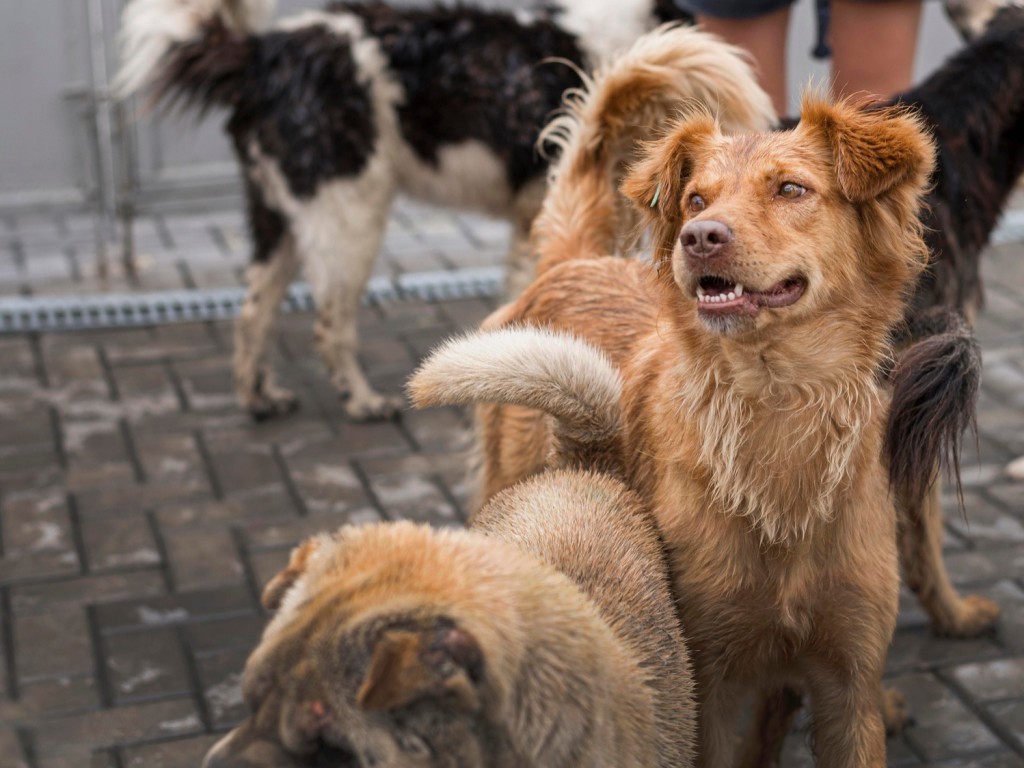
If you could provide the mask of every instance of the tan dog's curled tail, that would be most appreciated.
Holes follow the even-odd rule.
[[[407,387],[411,402],[419,408],[440,405],[488,403],[525,406],[550,414],[556,420],[553,431],[557,446],[551,462],[558,466],[574,466],[618,474],[621,465],[618,448],[622,381],[618,371],[601,351],[574,336],[547,330],[522,327],[472,333],[449,340],[433,351],[411,378]]]
[[[628,213],[617,195],[617,177],[624,166],[632,162],[641,143],[658,138],[678,112],[701,107],[715,115],[726,132],[766,131],[778,122],[769,98],[757,83],[745,53],[707,33],[669,23],[638,39],[631,48],[586,82],[584,88],[571,91],[565,97],[565,112],[543,130],[537,145],[558,147],[560,158],[551,171],[548,194],[533,229],[533,242],[538,255],[538,274],[565,260],[615,254],[618,236],[632,230],[631,222],[620,221]]]

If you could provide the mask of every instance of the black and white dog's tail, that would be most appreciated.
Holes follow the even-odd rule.
[[[556,466],[570,466],[618,474],[621,466],[619,443],[621,380],[619,372],[599,349],[571,335],[536,328],[521,327],[472,333],[449,340],[433,351],[411,378],[407,387],[412,403],[417,407],[443,405],[488,403],[525,406],[543,411],[554,417],[555,450],[550,462]]]
[[[153,104],[164,102],[172,105],[177,101],[198,106],[202,111],[217,104],[231,104],[239,91],[244,69],[252,54],[254,42],[253,34],[263,29],[273,10],[274,0],[130,0],[123,13],[120,34],[121,66],[113,85],[117,98],[125,98],[145,91]]]
[[[979,347],[969,326],[955,310],[940,307],[918,314],[910,323],[900,341],[904,344],[891,375],[892,397],[886,436],[886,453],[889,459],[890,482],[895,490],[908,499],[923,499],[944,464],[961,494],[960,469],[960,452],[963,434],[975,425],[975,409],[981,374],[981,359]]]

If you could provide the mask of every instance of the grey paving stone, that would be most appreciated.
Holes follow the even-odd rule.
[[[1024,523],[1000,504],[993,503],[977,494],[965,494],[965,499],[969,498],[967,519],[955,517],[951,519],[947,517],[950,526],[959,534],[973,541],[994,544],[1024,544]]]
[[[36,752],[42,757],[55,757],[74,749],[119,746],[152,740],[186,736],[202,733],[202,723],[191,699],[182,699],[112,708],[86,714],[67,717],[53,721],[35,741]]]
[[[122,763],[125,768],[194,768],[200,764],[205,754],[218,740],[219,736],[206,735],[124,749]]]
[[[81,534],[90,568],[95,571],[114,570],[137,566],[156,566],[162,559],[148,519],[139,511],[131,511],[117,516],[86,519],[81,522]]]
[[[905,695],[914,717],[914,724],[908,728],[905,735],[909,743],[928,760],[936,760],[999,748],[1002,743],[951,691],[930,675],[922,674],[897,678],[889,681]]]
[[[241,693],[241,670],[248,655],[248,650],[236,649],[208,655],[197,661],[202,691],[209,713],[212,726],[217,730],[237,724],[245,716],[246,710]]]
[[[287,468],[306,509],[310,513],[340,514],[354,507],[368,505],[369,501],[361,480],[351,463],[337,452],[336,442],[308,443],[292,448],[286,448],[284,452]]]
[[[9,761],[10,768],[29,768],[27,758],[23,751],[20,740],[16,732],[12,729],[0,729],[0,754],[5,755],[5,760]]]
[[[73,675],[64,675],[34,683],[26,683],[21,686],[18,705],[26,715],[47,717],[82,713],[96,710],[102,702],[94,674],[91,672]]]
[[[1012,739],[1015,747],[1024,751],[1024,697],[1011,701],[1001,702],[987,705],[987,709],[991,714],[1001,725]],[[1023,692],[1024,688],[1019,688],[1018,693]]]
[[[32,612],[54,608],[121,600],[126,598],[150,596],[162,593],[165,589],[162,576],[154,569],[140,569],[125,573],[114,573],[84,576],[80,578],[20,586],[10,589],[13,610],[20,612]]]
[[[261,616],[251,615],[244,615],[235,617],[217,618],[186,626],[184,630],[188,645],[197,656],[201,657],[211,653],[229,650],[242,650],[247,652],[253,648],[261,635],[265,622]]]
[[[1024,757],[1004,750],[996,753],[985,756],[973,757],[959,760],[947,761],[937,764],[943,768],[1024,768]]]
[[[915,670],[922,670],[941,666],[994,658],[1003,654],[1000,646],[990,637],[961,640],[937,637],[927,628],[900,631],[896,634],[888,658],[887,669],[891,674]]]
[[[202,588],[211,588],[244,583],[245,575],[243,566],[239,559],[230,532],[221,527],[165,531],[164,540],[176,590],[191,591]]]
[[[48,678],[69,677],[92,672],[94,668],[90,636],[85,614],[81,607],[72,606],[15,618],[13,634],[15,653],[15,661],[19,682],[25,683]]]
[[[1017,697],[1024,693],[1024,657],[1016,657],[960,666],[948,672],[977,701],[986,702]]]
[[[197,623],[210,620],[253,615],[257,608],[250,591],[239,585],[172,595],[162,595],[117,601],[95,607],[97,623],[104,634],[153,629],[164,627]]]
[[[464,522],[460,517],[458,509],[453,505],[433,478],[413,475],[387,476],[371,478],[371,485],[375,494],[391,519],[407,519],[439,526],[459,526]]]
[[[296,517],[247,525],[244,529],[249,546],[255,549],[286,547],[292,547],[307,537],[326,530],[331,530],[346,524],[356,524],[379,521],[381,517],[379,511],[371,507],[359,507],[338,515],[321,515],[302,517]]]
[[[157,697],[189,694],[191,687],[181,645],[176,632],[167,629],[118,635],[107,638],[104,642],[104,661],[114,700],[117,705]]]
[[[294,514],[293,503],[282,488],[272,488],[267,493],[244,494],[230,500],[218,500],[198,499],[193,502],[169,504],[157,510],[155,515],[162,529],[170,531],[179,528],[204,527],[210,524],[227,524],[268,519],[278,519],[283,515]]]

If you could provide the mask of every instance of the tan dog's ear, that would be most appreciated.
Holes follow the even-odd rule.
[[[857,104],[847,101],[831,104],[813,97],[805,97],[802,107],[800,129],[820,133],[825,139],[832,151],[838,183],[845,197],[852,202],[861,202],[877,197],[906,182],[924,185],[935,161],[933,143],[920,118],[905,109],[895,108],[870,109],[868,104]]]
[[[387,630],[376,643],[368,671],[356,697],[357,704],[365,710],[382,711],[397,709],[425,697],[443,697],[465,711],[475,711],[480,707],[477,686],[482,666],[482,654],[476,639],[462,628],[450,627],[440,629],[419,631]]]
[[[714,119],[709,114],[698,114],[681,119],[667,135],[645,147],[638,162],[631,168],[621,186],[621,193],[631,200],[646,225],[651,227],[656,260],[670,255],[682,225],[682,192],[692,174],[698,158],[711,144],[719,131]]]
[[[289,564],[268,582],[263,591],[261,598],[261,603],[267,610],[276,611],[279,607],[285,595],[298,579],[306,570],[310,559],[319,545],[317,539],[309,539],[291,551]]]

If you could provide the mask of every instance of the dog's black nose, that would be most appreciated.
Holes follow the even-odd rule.
[[[733,231],[723,223],[713,220],[691,221],[681,231],[681,241],[684,252],[693,259],[707,259],[720,255],[733,240]]]

